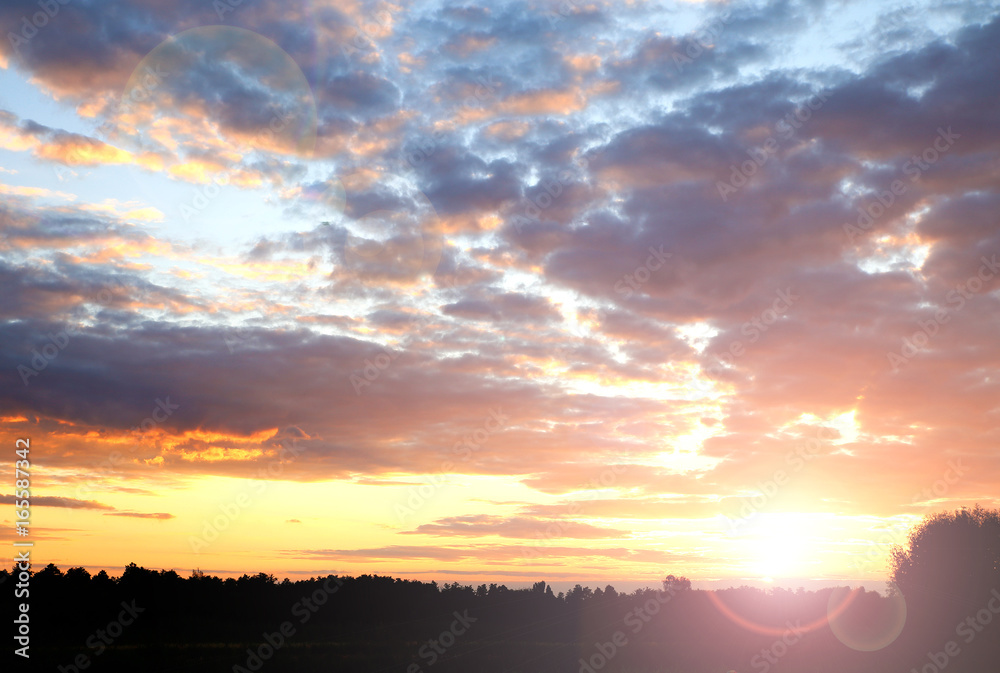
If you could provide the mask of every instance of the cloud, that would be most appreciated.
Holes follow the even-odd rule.
[[[149,167],[159,165],[159,161],[151,155],[138,156],[94,138],[47,127],[30,120],[25,120],[18,125],[16,115],[4,110],[0,110],[0,148],[16,151],[25,151],[30,149],[35,157],[68,166],[86,166],[128,164],[135,164]]]
[[[106,513],[105,516],[115,516],[150,519],[165,520],[176,518],[175,515],[168,513],[154,513],[132,512],[112,512],[110,513]]]
[[[560,315],[547,299],[516,293],[501,293],[484,300],[468,299],[441,307],[443,314],[466,319],[520,322],[546,322],[562,320]]]
[[[1000,139],[996,8],[967,2],[898,15],[874,8],[826,49],[806,54],[771,37],[790,34],[809,45],[840,16],[823,2],[661,7],[592,3],[564,10],[513,6],[408,8],[377,24],[370,44],[355,44],[355,25],[371,24],[370,7],[263,2],[230,14],[222,27],[210,2],[120,3],[113,10],[72,2],[28,43],[0,45],[4,63],[65,113],[54,118],[46,105],[0,112],[0,145],[15,160],[17,185],[0,185],[0,340],[0,396],[7,435],[28,428],[49,433],[49,465],[79,474],[119,450],[119,477],[161,483],[203,476],[247,477],[280,463],[282,481],[346,481],[358,487],[403,488],[455,461],[454,445],[474,435],[494,408],[512,420],[448,472],[529,488],[543,503],[517,495],[513,510],[463,510],[392,535],[528,540],[551,526],[567,539],[608,542],[608,550],[556,546],[560,559],[655,563],[676,557],[648,547],[641,557],[626,552],[656,519],[708,522],[737,510],[822,429],[833,430],[769,508],[856,516],[914,514],[929,500],[912,498],[937,482],[950,459],[975,466],[936,503],[956,504],[994,490],[1000,475],[995,459],[998,281],[987,273],[1000,249]],[[484,553],[501,565],[528,559],[530,545],[394,545],[380,541],[361,548],[304,550],[309,560],[466,562]],[[178,191],[224,179],[232,186],[219,212],[190,227],[169,209]],[[253,236],[223,242],[226,217],[247,205],[251,193]],[[155,187],[157,198],[106,194],[129,171]],[[14,31],[37,4],[21,0],[0,7],[0,25]],[[138,437],[132,432],[168,400],[180,407]],[[279,442],[293,439],[303,452],[282,464]],[[71,181],[32,183],[40,165]]]
[[[469,560],[481,555],[488,548],[480,546],[458,547],[395,545],[379,548],[343,550],[321,549],[307,549],[282,552],[286,555],[300,554],[302,558],[315,559],[339,559],[362,558],[367,561],[388,560],[409,560],[428,559],[446,561]],[[493,560],[507,562],[517,559],[533,559],[543,555],[547,558],[564,558],[573,559],[586,558],[657,562],[664,563],[680,559],[684,556],[659,551],[630,549],[622,547],[604,548],[589,548],[550,546],[538,547],[514,545],[489,546]]]
[[[114,509],[112,506],[94,501],[54,496],[31,496],[30,501],[32,506],[65,508],[74,509],[86,509],[109,510]],[[0,495],[0,503],[9,504],[14,504],[21,501],[12,495]]]
[[[627,531],[572,522],[521,517],[505,517],[485,515],[467,515],[442,519],[430,524],[423,524],[404,534],[421,534],[448,537],[452,536],[465,537],[496,536],[510,538],[570,538],[581,539],[620,538],[629,536]]]

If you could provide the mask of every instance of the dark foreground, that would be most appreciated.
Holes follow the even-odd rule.
[[[541,581],[531,589],[510,590],[502,586],[462,587],[373,576],[317,578],[290,583],[262,574],[227,580],[196,574],[186,579],[171,571],[157,572],[130,565],[119,579],[74,568],[62,573],[52,565],[30,578],[30,663],[17,657],[17,670],[78,672],[121,671],[291,671],[298,673],[318,671],[426,673],[575,672],[618,671],[658,673],[805,672],[934,673],[943,669],[967,673],[994,673],[1000,669],[1000,595],[978,590],[940,598],[917,591],[891,598],[872,592],[733,589],[715,592],[693,590],[684,578],[667,577],[662,589],[620,594],[610,587],[593,591],[579,587],[558,597]],[[16,615],[10,589],[13,578],[6,577],[1,590],[8,614]]]

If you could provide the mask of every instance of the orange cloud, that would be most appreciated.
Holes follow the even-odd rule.
[[[78,136],[58,137],[55,142],[40,145],[36,147],[35,152],[36,156],[68,165],[77,165],[90,166],[106,164],[127,164],[136,163],[132,154],[102,142]]]

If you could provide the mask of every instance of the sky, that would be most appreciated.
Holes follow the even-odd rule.
[[[704,585],[883,585],[889,552],[925,514],[972,505],[1000,506],[1000,265],[1000,10],[991,2],[630,2],[402,3],[305,0],[5,1],[0,9],[0,440],[13,462],[16,439],[30,438],[33,561],[119,573],[125,564],[227,575],[267,572],[283,577],[373,573],[438,581],[652,586],[670,572]],[[11,483],[0,489],[4,539],[14,541]]]

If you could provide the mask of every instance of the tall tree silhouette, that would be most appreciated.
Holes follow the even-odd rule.
[[[925,596],[937,602],[974,603],[998,584],[1000,570],[1000,510],[987,510],[978,505],[974,508],[932,515],[910,533],[907,548],[895,547],[891,553],[892,580],[908,599],[919,600]]]
[[[996,624],[983,624],[987,617],[990,622],[1000,619],[990,608],[1000,605],[1000,510],[989,510],[977,505],[972,509],[963,509],[929,516],[910,533],[906,547],[895,547],[891,553],[891,578],[906,600],[909,619],[907,634],[911,643],[922,643],[929,648],[940,647],[953,640],[960,646],[962,665],[1000,661],[1000,640],[995,631]]]

